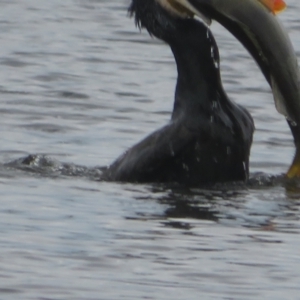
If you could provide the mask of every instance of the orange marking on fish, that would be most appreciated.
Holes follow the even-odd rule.
[[[275,14],[277,14],[283,11],[286,7],[286,2],[285,4],[284,0],[259,0],[262,4],[268,8],[269,10]]]

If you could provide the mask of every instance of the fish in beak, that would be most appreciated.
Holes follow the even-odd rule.
[[[296,148],[296,154],[293,162],[287,174],[288,178],[300,177],[300,74],[296,55],[290,39],[286,31],[283,27],[281,23],[275,15],[285,9],[287,4],[282,0],[156,0],[163,6],[171,12],[176,14],[184,18],[196,15],[208,22],[213,19],[220,23],[238,39],[250,53],[256,61],[269,84],[272,90],[275,104],[277,111],[285,116],[290,127],[293,135]]]

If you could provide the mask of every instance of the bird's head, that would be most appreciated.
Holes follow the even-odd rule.
[[[128,9],[130,16],[134,16],[135,22],[139,28],[144,28],[152,35],[168,43],[171,47],[180,45],[185,48],[189,47],[198,50],[198,55],[204,58],[212,58],[215,62],[219,63],[219,55],[217,45],[213,36],[209,28],[202,22],[196,18],[183,17],[177,14],[174,14],[160,4],[160,1],[156,0],[132,0],[130,7]]]

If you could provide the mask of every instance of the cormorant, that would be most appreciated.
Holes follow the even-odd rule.
[[[175,93],[174,107],[171,119],[167,125],[156,131],[128,150],[104,171],[103,180],[131,182],[176,182],[194,186],[206,183],[246,180],[249,174],[249,158],[254,128],[253,120],[247,110],[229,100],[223,88],[220,75],[219,57],[218,48],[214,38],[208,27],[196,19],[183,19],[169,13],[154,0],[133,0],[129,8],[130,14],[135,16],[135,21],[138,26],[146,28],[150,34],[167,43],[172,50],[177,66],[178,75]]]

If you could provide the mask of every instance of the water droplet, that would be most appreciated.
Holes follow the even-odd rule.
[[[189,171],[189,167],[185,164],[183,162],[182,166],[184,170]]]
[[[219,69],[219,61],[217,57],[216,56],[216,52],[214,47],[212,44],[211,49],[211,56],[213,60],[215,68],[218,69]]]
[[[211,57],[214,58],[214,49],[212,45],[211,48]]]
[[[289,119],[291,118],[286,117],[287,121],[288,120],[290,125],[294,127],[298,125],[297,124],[294,120]]]
[[[169,145],[171,153],[171,156],[175,156],[175,155],[172,143],[169,144]]]
[[[244,161],[243,164],[244,171],[246,171],[246,163]]]

